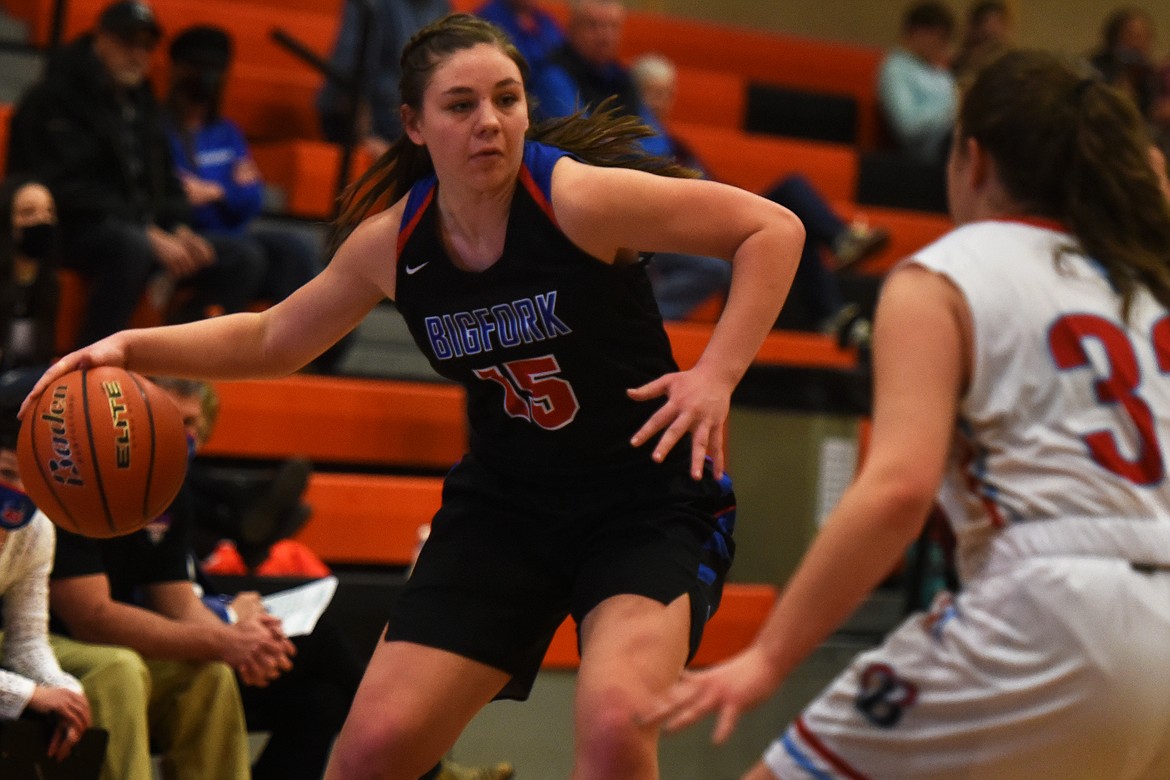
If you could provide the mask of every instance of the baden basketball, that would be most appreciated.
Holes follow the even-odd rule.
[[[51,384],[25,414],[18,439],[18,460],[21,477],[28,495],[51,520],[67,531],[104,539],[137,531],[163,512],[176,496],[186,475],[187,451],[185,428],[177,408],[163,391],[139,375],[112,366],[72,371]]]

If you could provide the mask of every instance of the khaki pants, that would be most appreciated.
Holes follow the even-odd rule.
[[[248,780],[250,774],[247,732],[238,688],[233,671],[223,663],[194,663],[146,659],[128,648],[86,643],[54,635],[49,640],[63,669],[81,680],[92,709],[93,725],[109,731],[109,741],[102,780],[152,780],[151,746],[161,753],[161,770],[165,780]]]

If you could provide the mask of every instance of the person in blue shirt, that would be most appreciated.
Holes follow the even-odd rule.
[[[177,34],[168,50],[172,64],[171,80],[166,99],[169,141],[179,177],[193,209],[192,225],[202,232],[246,238],[251,250],[262,257],[265,270],[256,298],[270,302],[281,301],[317,274],[321,267],[312,247],[297,234],[284,230],[258,228],[252,223],[262,210],[263,182],[240,127],[219,113],[226,72],[232,56],[232,43],[228,33],[214,26],[193,26]]]
[[[527,62],[532,75],[542,72],[551,55],[564,44],[565,37],[560,25],[549,13],[541,9],[534,0],[489,0],[475,12],[477,16],[491,22],[504,30]]]
[[[618,61],[618,51],[626,10],[621,0],[582,0],[572,7],[565,44],[551,54],[545,68],[532,74],[531,91],[537,102],[536,113],[541,119],[569,116],[579,109],[598,106],[606,98],[614,97],[621,112],[636,116],[656,133],[642,140],[642,147],[649,154],[666,157],[671,156],[671,148],[660,122],[642,101],[629,71]]]

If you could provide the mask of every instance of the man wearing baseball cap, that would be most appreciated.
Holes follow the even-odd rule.
[[[263,261],[252,249],[228,237],[203,237],[190,227],[191,207],[174,171],[161,109],[146,78],[163,30],[150,6],[140,0],[119,0],[103,8],[93,31],[61,48],[52,55],[41,78],[19,99],[10,125],[9,171],[33,175],[46,183],[56,196],[63,242],[63,265],[87,278],[89,297],[76,346],[87,344],[126,327],[151,278],[170,285],[190,286],[195,291],[185,318],[195,318],[207,310],[240,311],[253,298],[264,270]]]

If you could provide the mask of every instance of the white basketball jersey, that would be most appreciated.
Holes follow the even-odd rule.
[[[997,530],[1012,524],[1063,517],[1155,519],[1170,522],[1170,491],[1166,479],[1170,450],[1170,316],[1144,289],[1135,298],[1128,321],[1122,319],[1121,301],[1099,265],[1073,250],[1073,237],[1053,226],[997,220],[964,225],[916,254],[911,260],[942,274],[958,287],[970,306],[974,335],[971,384],[960,403],[958,431],[940,500],[955,529],[964,560],[977,553]]]

